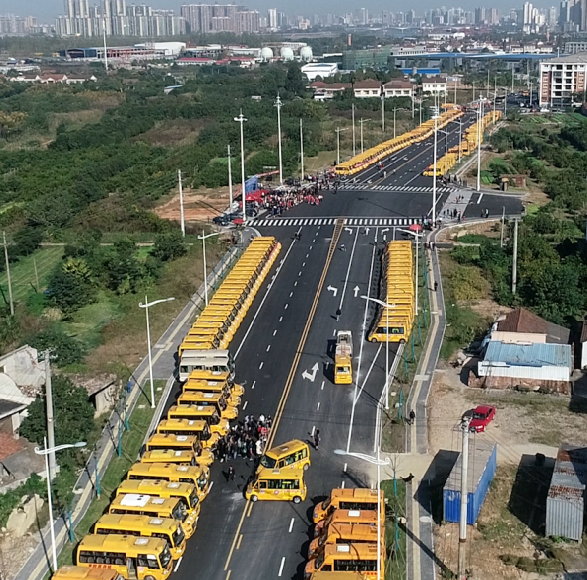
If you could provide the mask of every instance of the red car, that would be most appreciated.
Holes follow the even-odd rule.
[[[472,413],[472,418],[469,425],[469,431],[475,433],[484,432],[489,423],[495,418],[496,408],[492,406],[481,405],[475,408]]]

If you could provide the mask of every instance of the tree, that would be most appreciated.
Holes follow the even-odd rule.
[[[52,388],[54,412],[55,438],[56,445],[86,441],[88,436],[95,427],[94,414],[94,409],[88,398],[86,389],[78,387],[67,377],[58,375],[52,377]],[[37,397],[28,408],[28,415],[20,426],[20,434],[32,442],[42,444],[47,431],[46,399],[44,394]]]
[[[285,82],[285,90],[296,95],[300,96],[304,94],[305,90],[306,83],[304,81],[304,77],[302,74],[300,66],[296,62],[291,62],[288,66],[286,79]]]
[[[52,325],[27,341],[28,343],[39,351],[43,351],[50,350],[50,360],[59,367],[63,367],[72,364],[78,363],[82,361],[84,354],[84,347],[79,341],[65,333],[58,325]]]
[[[93,301],[95,293],[87,265],[84,260],[77,258],[70,258],[61,265],[56,268],[49,280],[47,294],[50,301],[64,313],[64,315],[69,316],[83,306],[89,304]]]
[[[168,233],[158,235],[155,240],[155,243],[150,253],[154,257],[164,262],[177,259],[187,253],[187,248],[181,231],[177,230],[174,230]]]

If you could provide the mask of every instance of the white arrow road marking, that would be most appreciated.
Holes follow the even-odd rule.
[[[316,364],[312,367],[312,372],[310,373],[306,370],[303,371],[302,376],[304,379],[308,379],[312,382],[314,382],[316,378],[316,377],[319,367],[318,363],[314,363]]]
[[[346,228],[345,226],[345,231],[346,231],[350,234],[354,233],[353,232],[352,228]]]
[[[337,295],[338,289],[336,287],[328,286],[327,289],[327,291],[332,291],[333,293],[333,297],[336,297]]]
[[[357,286],[359,285],[355,286],[353,290],[354,292],[354,297],[357,297],[360,290],[359,286]]]

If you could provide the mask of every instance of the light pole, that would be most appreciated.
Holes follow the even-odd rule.
[[[86,442],[80,442],[73,444],[65,444],[49,448],[47,446],[47,438],[44,436],[44,446],[42,450],[38,447],[33,448],[36,454],[45,456],[46,477],[47,481],[48,503],[50,522],[50,528],[52,548],[53,566],[53,573],[57,570],[58,566],[56,546],[52,505],[51,482],[51,478],[49,468],[48,456],[58,451],[70,448],[81,448],[86,446]]]
[[[228,168],[229,190],[229,212],[232,213],[233,209],[232,210],[233,202],[233,196],[232,177],[231,160],[231,156],[230,145],[227,145],[228,157]]]
[[[148,311],[149,307],[153,306],[157,304],[172,301],[176,299],[172,297],[165,299],[157,300],[149,303],[145,294],[145,303],[139,303],[139,307],[145,309],[146,315],[146,319],[148,350],[149,369],[151,388],[150,386],[151,394],[151,408],[155,408],[154,382],[153,377],[152,361],[151,348],[150,329],[149,316]]]
[[[384,133],[385,129],[385,110],[384,106],[385,94],[383,90],[382,89],[381,98],[381,119],[382,133]]]
[[[395,140],[396,136],[396,115],[397,107],[394,107],[393,112],[393,137]]]
[[[433,227],[435,227],[436,221],[436,212],[437,178],[437,134],[438,112],[438,108],[434,107],[433,111],[434,125],[434,142],[433,165],[433,196],[432,213],[432,217]]]
[[[203,252],[204,279],[204,284],[205,304],[207,307],[208,303],[208,296],[207,273],[206,257],[205,246],[205,240],[208,238],[220,235],[222,232],[217,232],[206,235],[203,231],[201,236],[198,236],[198,239],[202,240]]]
[[[414,236],[416,244],[416,266],[415,289],[415,313],[417,317],[419,310],[419,273],[419,253],[418,242],[419,238],[423,237],[423,234],[420,234],[414,231],[401,229],[399,231],[403,232],[410,235]]]
[[[243,124],[248,120],[243,116],[242,109],[239,116],[234,118],[234,122],[235,121],[240,123],[240,130],[241,152],[241,170],[242,192],[243,218],[243,225],[246,226],[247,219],[246,208],[246,196],[245,183],[244,146],[244,139]]]
[[[481,158],[481,140],[482,132],[481,128],[483,103],[482,98],[480,95],[479,105],[478,109],[479,113],[477,133],[478,143],[477,150],[478,148],[477,155],[477,191],[480,192],[480,187],[481,179],[480,181]]]
[[[353,102],[352,105],[352,134],[353,154],[353,158],[356,154],[356,148],[355,127],[355,106]]]
[[[381,580],[381,556],[382,552],[381,539],[381,519],[382,515],[381,496],[381,465],[390,465],[390,460],[388,457],[386,461],[381,461],[380,456],[380,442],[378,442],[377,449],[377,455],[375,458],[371,456],[362,453],[348,452],[341,449],[334,450],[334,453],[338,455],[348,456],[377,465],[377,489],[378,499],[377,532],[377,580]]]
[[[347,130],[348,129],[342,129],[338,127],[335,130],[337,134],[337,165],[341,164],[340,163],[340,132]]]
[[[301,165],[301,176],[302,182],[304,179],[304,159],[303,138],[303,121],[300,117],[300,143]]]
[[[361,149],[361,153],[365,152],[364,151],[363,142],[363,124],[370,121],[370,119],[362,119],[362,117],[359,121],[360,125],[360,137]]]
[[[282,104],[279,94],[278,94],[274,105],[277,109],[278,131],[278,146],[279,168],[279,173],[280,185],[283,185],[282,159],[281,133],[281,127],[280,112]]]
[[[364,295],[362,295],[361,298],[368,301],[371,301],[385,308],[386,314],[386,377],[384,389],[385,399],[385,409],[388,410],[389,408],[389,396],[388,398],[389,390],[389,309],[395,308],[395,304],[388,304],[388,303],[378,299]]]

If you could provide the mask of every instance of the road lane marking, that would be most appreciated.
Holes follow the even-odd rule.
[[[270,352],[269,351],[271,347],[270,343],[267,347],[266,352]]]
[[[231,572],[233,571],[229,570],[226,576],[225,580],[229,580],[231,575]]]
[[[311,434],[312,438],[314,436],[316,427],[314,425],[312,428]]]
[[[325,381],[322,381],[321,388],[322,391],[324,389]]]
[[[266,443],[267,448],[271,448],[293,383],[310,329],[312,323],[317,309],[318,302],[324,283],[329,268],[340,236],[343,220],[339,219],[335,227],[322,273],[318,285],[313,304],[312,305],[293,360],[289,375],[276,410],[272,427],[269,433],[269,437]],[[224,568],[225,571],[228,570],[245,518],[250,516],[254,503],[249,501],[243,510]]]
[[[288,307],[288,303],[286,303],[284,307],[284,309],[287,309]]]
[[[275,336],[277,332],[277,330],[276,328],[273,332],[273,336]]]
[[[345,482],[343,479],[341,483],[341,488],[345,489],[343,488],[345,488]]]
[[[174,572],[176,572],[178,569],[182,561],[183,557],[182,555],[177,562],[174,568]]]
[[[359,228],[357,228],[350,256],[349,258],[349,262],[342,290],[340,303],[339,308],[341,312],[343,304],[351,268],[355,251],[359,232]]]
[[[306,255],[306,259],[309,257],[309,253],[307,254]]]
[[[307,262],[303,262],[302,267],[305,267],[306,263]]]
[[[347,472],[348,464],[346,463],[345,462],[343,470],[346,473]]]
[[[293,295],[293,291],[291,292],[290,293],[289,297],[291,298]]]
[[[289,533],[291,533],[295,522],[295,518],[292,517],[289,528]]]
[[[246,410],[247,404],[248,406],[248,401],[244,401],[246,402],[243,405],[243,411]]]
[[[282,316],[279,318],[279,322],[281,322],[283,320],[283,316]]]
[[[257,317],[267,298],[270,290],[272,286],[272,283],[267,290],[263,299],[259,305],[247,330],[239,346],[234,355],[234,359],[236,360],[257,318]],[[283,265],[288,257],[293,246],[293,241],[289,247],[285,255],[281,261],[279,266],[275,274],[277,276],[281,272]]]
[[[243,537],[243,533],[242,535],[241,533],[237,543],[236,549],[239,550],[242,542]]]
[[[263,366],[264,362],[262,361],[259,366],[259,370],[261,370]]]
[[[212,481],[209,486],[208,491],[207,493],[209,494],[214,484],[214,481]]]
[[[317,411],[319,411],[320,406],[320,402],[318,402],[317,405]]]
[[[285,557],[282,557],[280,568],[279,570],[278,577],[281,577],[282,575],[283,570],[285,563]]]
[[[252,384],[252,387],[250,388],[254,389],[255,388],[256,380],[254,380]]]
[[[336,336],[336,332],[337,332],[335,328],[333,331],[333,336]]]

